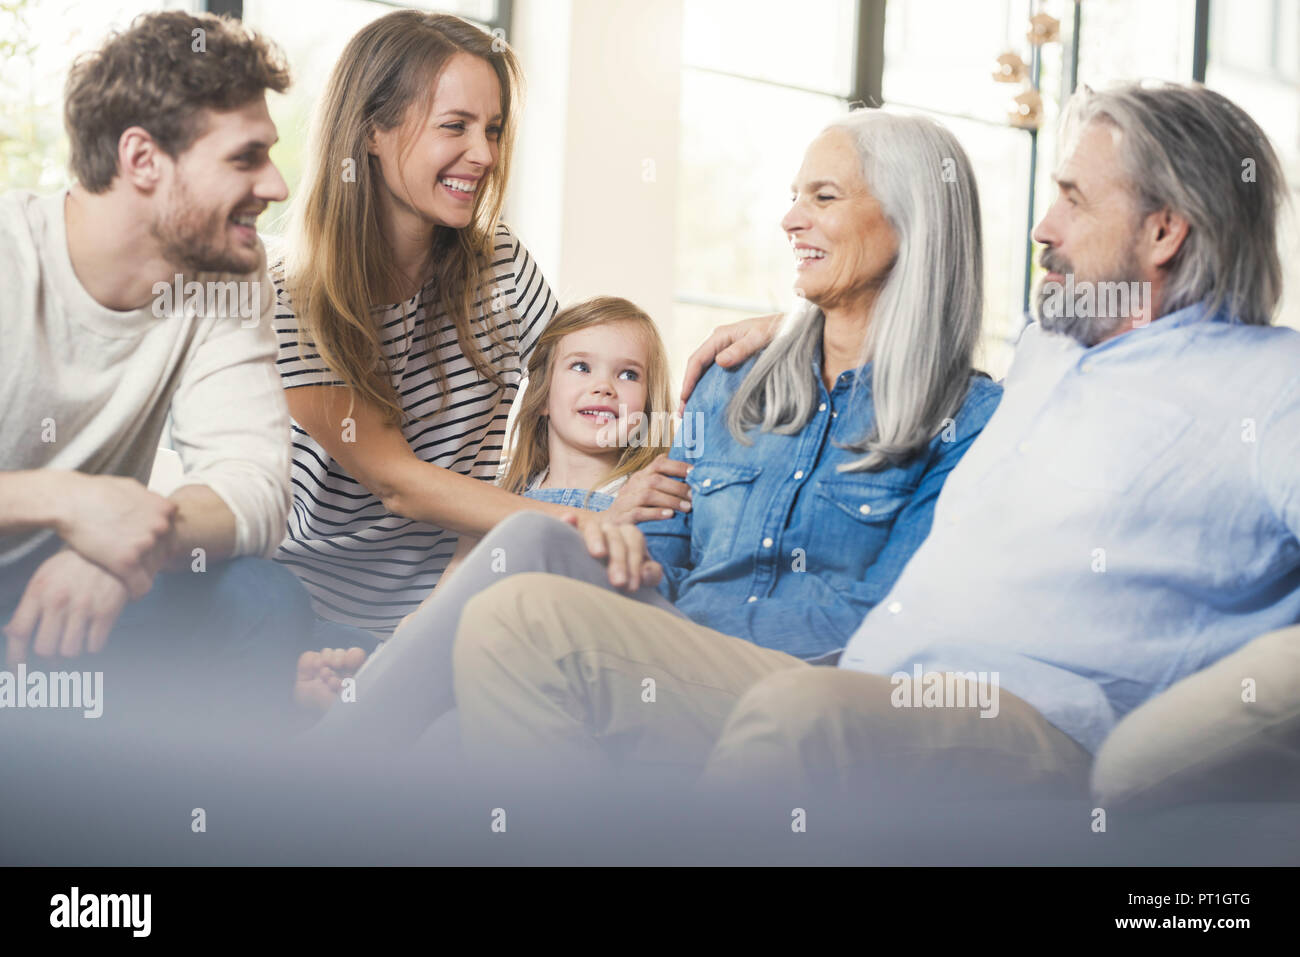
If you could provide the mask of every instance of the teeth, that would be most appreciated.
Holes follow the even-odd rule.
[[[609,412],[596,410],[580,410],[580,414],[591,417],[606,419],[612,419],[616,416]]]
[[[474,193],[476,189],[476,184],[472,182],[449,178],[445,178],[438,181],[442,184],[454,190],[469,193]]]
[[[257,214],[247,214],[249,215],[237,216],[232,216],[231,220],[237,224],[242,226],[253,227],[257,219]]]
[[[796,259],[818,259],[825,258],[825,254],[823,251],[810,249],[794,249]]]

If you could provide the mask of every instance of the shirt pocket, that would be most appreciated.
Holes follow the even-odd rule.
[[[762,469],[758,466],[708,461],[694,465],[686,480],[692,491],[692,526],[691,547],[693,562],[698,565],[703,561],[720,560],[730,556],[733,548],[754,535],[744,535],[746,522],[745,507]],[[747,524],[754,530],[762,527],[762,515],[750,515]]]
[[[817,481],[815,488],[816,513],[814,527],[818,536],[814,548],[825,553],[818,565],[827,571],[838,572],[857,580],[876,559],[890,537],[896,519],[915,491],[897,484],[866,477],[838,477]]]
[[[1066,424],[1057,423],[1050,430],[1052,438],[1044,443],[1044,469],[1053,477],[1070,487],[1115,494],[1127,492],[1139,479],[1155,482],[1161,470],[1158,461],[1184,433],[1193,421],[1192,415],[1176,405],[1145,396],[1108,392],[1089,397],[1085,407]],[[1031,436],[1031,446],[1037,444]]]

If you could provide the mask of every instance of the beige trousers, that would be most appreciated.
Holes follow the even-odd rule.
[[[1090,756],[1021,699],[1001,690],[996,718],[981,718],[977,708],[896,707],[895,686],[888,677],[819,666],[703,627],[665,611],[594,585],[546,574],[517,574],[485,590],[465,605],[453,653],[455,692],[467,755],[554,770],[625,763],[681,769],[715,787],[748,786],[762,779],[788,786],[878,787],[903,780],[973,794],[1085,793]]]

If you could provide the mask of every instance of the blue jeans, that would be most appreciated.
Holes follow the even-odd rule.
[[[148,595],[125,606],[101,653],[74,658],[46,658],[29,654],[26,672],[103,672],[103,718],[108,724],[161,729],[268,730],[293,716],[292,691],[298,654],[312,647],[314,617],[308,594],[292,572],[271,560],[241,557],[215,565],[201,574],[187,571],[158,574]],[[17,571],[6,576],[5,598],[0,603],[0,620],[7,622],[15,611],[24,581]],[[34,722],[43,712],[31,710],[25,720]]]

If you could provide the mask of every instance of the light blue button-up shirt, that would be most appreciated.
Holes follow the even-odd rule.
[[[1300,621],[1300,334],[1293,330],[1233,324],[1194,305],[1091,348],[1032,324],[1022,336],[997,412],[947,482],[935,507],[934,528],[888,595],[855,632],[839,666],[881,674],[922,671],[998,672],[1000,686],[1022,698],[1089,751],[1096,751],[1118,719],[1149,698],[1264,633]]]
[[[867,434],[874,418],[870,365],[842,373],[827,392],[817,360],[809,372],[817,387],[817,405],[808,423],[794,435],[750,430],[751,445],[738,443],[725,424],[727,406],[754,359],[734,370],[712,366],[691,395],[670,456],[694,466],[687,479],[692,491],[692,510],[666,519],[640,523],[651,554],[665,569],[660,591],[691,619],[721,632],[807,659],[841,649],[868,612],[889,590],[930,529],[932,509],[943,483],[995,410],[1002,390],[988,378],[972,375],[964,402],[944,429],[909,463],[873,472],[840,472],[836,467],[862,456],[842,446]]]

